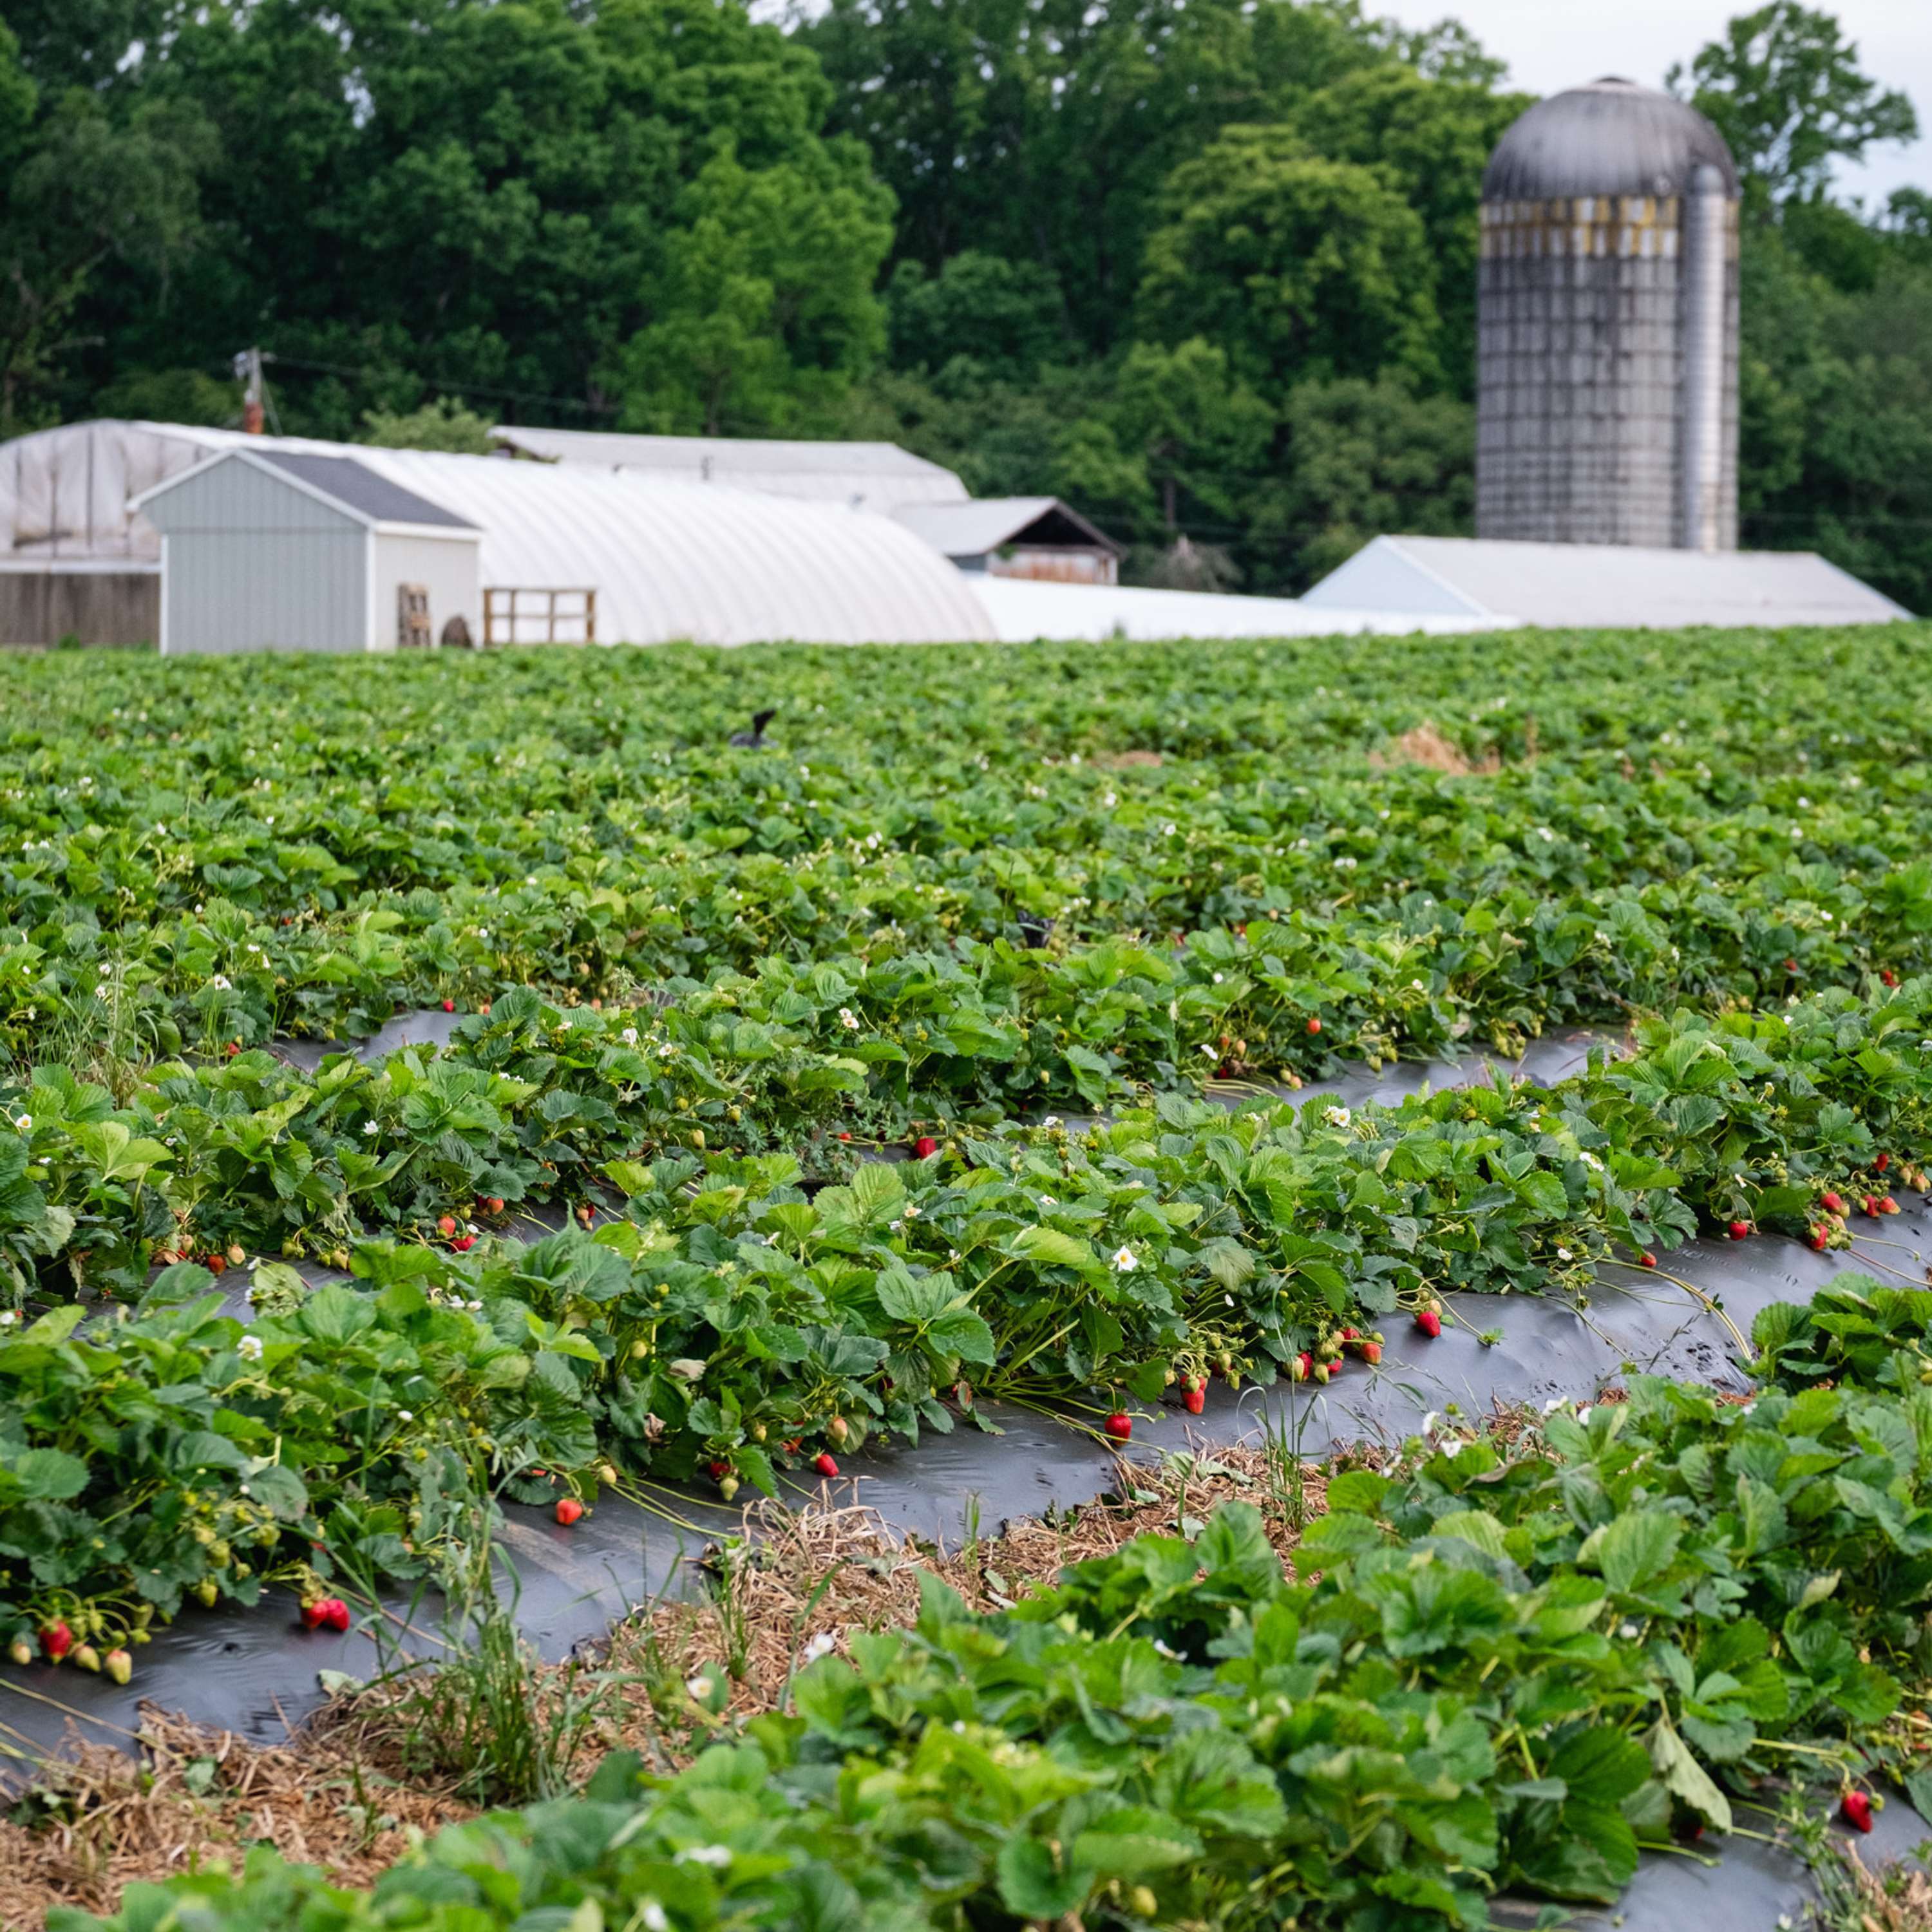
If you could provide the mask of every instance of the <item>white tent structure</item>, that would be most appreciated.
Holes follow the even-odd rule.
[[[714,484],[887,514],[906,505],[965,502],[969,494],[958,475],[891,443],[662,436],[506,426],[490,432],[505,453],[553,463],[622,472],[662,482]]]
[[[40,432],[0,446],[0,572],[158,572],[160,536],[132,500],[178,472],[236,448],[346,458],[480,530],[482,584],[502,590],[595,592],[596,638],[606,642],[926,642],[991,639],[994,628],[961,572],[891,518],[721,485],[665,482],[594,466],[376,448],[144,422],[94,422]],[[170,648],[193,649],[191,640],[174,638]]]
[[[1301,601],[1307,608],[1407,612],[1418,617],[1462,616],[1551,628],[1616,628],[1837,625],[1904,620],[1911,614],[1823,558],[1810,552],[1714,552],[1618,545],[1386,536],[1376,538],[1306,592]]]
[[[1354,634],[1455,634],[1510,627],[1508,621],[1468,615],[1427,615],[1312,605],[1303,600],[1125,586],[1076,584],[975,575],[970,581],[1001,640],[1156,640],[1216,638],[1267,638]]]

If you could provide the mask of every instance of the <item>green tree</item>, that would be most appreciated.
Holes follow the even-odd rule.
[[[1874,144],[1916,138],[1918,118],[1907,97],[1866,76],[1834,16],[1786,0],[1771,3],[1731,20],[1721,39],[1706,44],[1686,68],[1674,65],[1666,76],[1666,86],[1682,92],[1688,80],[1694,104],[1715,124],[1760,194],[1773,204],[1822,193],[1835,160],[1858,160]]]
[[[1472,76],[1484,70],[1481,56],[1460,31],[1409,37],[1366,16],[1352,0],[832,0],[822,13],[798,26],[799,40],[818,54],[835,91],[834,124],[863,139],[899,208],[894,254],[933,272],[968,248],[1045,270],[1060,290],[1072,335],[1091,352],[1106,352],[1126,338],[1148,235],[1160,222],[1166,181],[1231,124],[1276,118],[1294,99],[1357,68],[1417,60]]]
[[[1474,414],[1469,404],[1449,396],[1420,394],[1398,376],[1371,381],[1354,377],[1299,385],[1286,398],[1286,468],[1282,482],[1257,503],[1248,542],[1256,553],[1268,559],[1266,575],[1298,590],[1328,572],[1378,533],[1462,536],[1470,532],[1473,514]]]
[[[1400,369],[1426,382],[1440,382],[1433,270],[1422,219],[1376,170],[1315,154],[1292,128],[1238,126],[1174,171],[1165,197],[1166,222],[1149,239],[1138,314],[1151,338],[1177,343],[1198,334],[1225,351],[1230,369],[1267,396],[1280,397],[1295,382]]]
[[[949,259],[936,274],[911,260],[901,262],[887,289],[891,359],[896,368],[932,373],[964,356],[987,374],[1007,380],[1029,381],[1044,364],[1063,357],[1069,350],[1061,294],[1051,273],[1035,263],[968,249]]]
[[[490,435],[490,420],[465,408],[458,400],[439,397],[410,412],[372,410],[364,414],[357,441],[371,446],[480,455],[488,455],[496,446]]]
[[[821,150],[812,169],[791,163],[757,171],[744,166],[729,146],[709,163],[677,204],[678,224],[665,236],[649,296],[654,318],[632,338],[620,358],[625,426],[666,433],[760,433],[798,428],[833,407],[839,392],[872,364],[884,347],[884,310],[873,287],[891,239],[890,196],[868,175],[856,143],[841,143]]]
[[[110,262],[164,277],[194,242],[199,230],[198,178],[213,158],[213,136],[193,108],[143,102],[118,124],[99,98],[76,88],[65,93],[29,127],[22,124],[32,90],[22,86],[13,47],[0,46],[0,138],[14,148],[0,213],[0,256],[7,272],[0,280],[0,434],[14,434],[43,419],[62,362],[74,349],[74,319],[96,272]]]
[[[1433,264],[1439,331],[1436,353],[1447,379],[1459,394],[1473,396],[1480,182],[1490,155],[1506,128],[1532,103],[1528,96],[1493,92],[1486,84],[1428,78],[1412,65],[1385,64],[1357,69],[1293,104],[1286,117],[1317,154],[1372,169],[1420,217]]]
[[[1170,350],[1153,344],[1136,344],[1126,352],[1115,380],[1111,422],[1120,446],[1132,452],[1159,500],[1161,523],[1170,542],[1184,520],[1198,521],[1202,512],[1216,524],[1238,521],[1243,513],[1243,500],[1262,469],[1276,427],[1276,413],[1252,388],[1232,374],[1225,351],[1196,337]]]

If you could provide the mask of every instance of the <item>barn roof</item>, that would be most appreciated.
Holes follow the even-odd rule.
[[[1895,620],[1910,613],[1813,552],[1702,552],[1679,549],[1399,536],[1378,536],[1304,595],[1306,605],[1505,619],[1547,628],[1663,628],[1839,624]]]

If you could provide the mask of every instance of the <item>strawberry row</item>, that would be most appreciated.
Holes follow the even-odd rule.
[[[134,1639],[188,1592],[252,1596],[271,1580],[317,1599],[334,1564],[406,1575],[434,1552],[462,1472],[526,1501],[578,1504],[603,1483],[640,1474],[765,1487],[878,1436],[956,1428],[987,1394],[1097,1408],[1117,1436],[1131,1430],[1129,1403],[1196,1396],[1206,1377],[1327,1376],[1376,1351],[1372,1322],[1402,1310],[1428,1331],[1444,1291],[1587,1292],[1599,1263],[1671,1247],[1701,1222],[1802,1229],[1834,1190],[1874,1195],[1918,1171],[1932,1146],[1932,1082],[1920,1044],[1932,982],[1870,1004],[1826,995],[1774,1017],[1654,1025],[1636,1058],[1549,1089],[1501,1080],[1385,1108],[1256,1102],[1232,1114],[1174,1096],[1094,1126],[969,1130],[907,1164],[868,1163],[809,1194],[790,1155],[615,1149],[647,1124],[632,1088],[669,1094],[695,1055],[636,1052],[607,1016],[550,1015],[547,1079],[477,1064],[502,1038],[486,1029],[434,1060],[332,1061],[310,1084],[258,1055],[199,1075],[175,1070],[133,1110],[52,1076],[0,1140],[0,1195],[38,1316],[0,1326],[0,1538],[13,1613],[108,1640]],[[96,1261],[118,1240],[128,1255],[270,1249],[290,1214],[332,1213],[339,1196],[417,1238],[376,1239],[328,1223],[356,1285],[312,1291],[284,1263],[257,1263],[246,1328],[208,1299],[209,1270],[177,1261],[120,1307],[56,1300],[62,1282],[116,1285]],[[528,1246],[508,1236],[512,1202],[592,1190],[620,1210]]]

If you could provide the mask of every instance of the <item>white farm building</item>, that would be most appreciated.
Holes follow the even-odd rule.
[[[36,433],[0,445],[0,644],[155,643],[169,653],[281,649],[374,652],[436,643],[894,643],[1453,632],[1534,624],[1832,623],[1891,620],[1899,609],[1816,557],[1643,551],[1590,546],[1381,537],[1300,599],[1184,593],[1118,585],[1118,545],[1054,498],[971,500],[957,476],[890,445],[750,442],[503,429],[489,457],[392,450],[148,422],[96,421]]]

